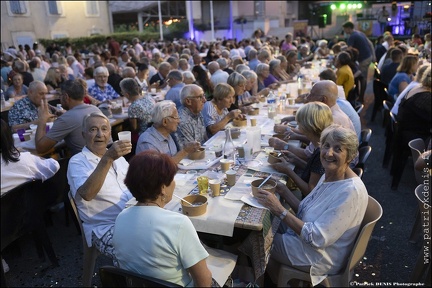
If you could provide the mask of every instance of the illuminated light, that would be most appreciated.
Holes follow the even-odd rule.
[[[172,24],[173,22],[171,19],[169,20],[164,22],[165,26],[166,24],[167,26]]]
[[[333,4],[329,7],[331,7],[331,10],[335,10],[336,9],[336,5],[334,4]]]
[[[347,7],[348,9],[352,9],[353,7],[353,5],[352,4],[348,4]],[[355,4],[354,3],[354,5],[355,5]],[[355,8],[355,7],[354,6],[354,8]]]
[[[410,6],[408,5],[404,5],[403,8],[405,9],[409,9]]]
[[[358,9],[361,9],[362,8],[362,4],[360,3],[358,3],[357,6]]]
[[[339,9],[343,10],[346,9],[346,6],[343,2],[341,5],[340,3]]]

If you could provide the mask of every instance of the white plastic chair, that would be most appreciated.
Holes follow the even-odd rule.
[[[360,261],[365,253],[370,238],[377,221],[381,218],[383,211],[381,206],[373,197],[369,196],[368,205],[357,237],[351,253],[345,266],[339,274],[329,275],[320,283],[327,287],[349,287],[349,282],[351,281],[354,269]],[[288,282],[292,279],[296,279],[308,282],[311,282],[310,273],[302,271],[286,265],[281,264],[272,259],[270,259],[267,270],[273,282],[277,284],[278,287],[288,287]]]

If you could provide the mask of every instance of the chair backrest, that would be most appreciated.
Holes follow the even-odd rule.
[[[62,158],[57,160],[60,166],[60,168],[54,176],[45,181],[43,185],[46,191],[51,191],[50,199],[48,204],[51,205],[58,203],[63,202],[70,188],[68,183],[67,176],[67,171],[68,165],[70,158]]]
[[[357,106],[355,109],[358,115],[359,114],[360,114],[364,107],[364,104],[360,104],[362,105]]]
[[[420,156],[425,150],[425,144],[422,138],[418,138],[411,140],[408,144],[411,150],[412,158],[414,165]],[[423,183],[423,178],[421,172],[414,169],[417,184],[419,184]]]
[[[352,169],[354,173],[356,173],[358,177],[362,178],[363,176],[363,174],[364,170],[362,168],[358,167]]]
[[[372,148],[371,146],[365,146],[360,148],[359,149],[359,157],[358,164],[355,166],[361,168],[365,169],[364,168],[365,162],[366,162],[371,152]]]
[[[80,227],[83,243],[83,249],[84,249],[88,248],[88,244],[87,244],[83,227],[82,222],[82,221],[77,210],[76,204],[71,192],[69,191],[68,193],[69,201],[76,218],[77,218]]]
[[[390,111],[393,107],[393,103],[388,100],[383,100],[383,108],[387,110],[388,111]]]
[[[427,198],[425,200],[425,193],[429,194],[430,193],[429,186],[428,188],[427,186],[428,190],[425,190],[425,185],[423,184],[419,184],[415,189],[415,195],[417,199],[420,211],[421,212],[420,215],[422,215],[421,219],[423,225],[424,219],[423,215],[428,215],[430,214],[428,210],[430,209],[430,203]],[[422,227],[426,227],[429,225],[423,226],[422,224]],[[430,221],[429,224],[430,226]]]
[[[105,287],[181,287],[180,285],[170,282],[143,275],[112,266],[104,266],[99,269],[99,273],[102,285]]]
[[[372,130],[369,128],[362,129],[360,139],[359,149],[364,146],[368,146],[369,142],[370,139],[372,134]]]
[[[349,264],[347,268],[352,271],[360,261],[365,253],[367,247],[374,228],[377,222],[382,216],[383,211],[381,205],[373,197],[369,196],[367,208],[361,225],[359,233],[349,258]]]

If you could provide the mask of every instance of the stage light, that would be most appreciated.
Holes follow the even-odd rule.
[[[339,9],[342,10],[346,9],[346,5],[347,4],[343,3],[341,5],[340,3]]]
[[[360,9],[364,6],[360,3],[357,4],[359,9]]]
[[[331,7],[331,10],[335,10],[336,9],[336,5],[334,4],[333,4],[329,7]]]
[[[353,7],[353,5],[352,4],[348,4],[347,7],[347,9],[352,9]],[[354,5],[355,5],[355,4],[354,3]],[[355,9],[355,6],[354,7]]]

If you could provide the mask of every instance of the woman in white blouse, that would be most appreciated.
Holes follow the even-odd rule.
[[[46,159],[36,156],[28,152],[22,152],[20,153],[14,145],[14,141],[8,124],[3,120],[1,120],[1,194],[2,194],[14,188],[23,183],[37,179],[44,181],[54,176],[60,167],[59,163],[53,158]]]
[[[313,286],[317,285],[329,274],[336,274],[341,270],[353,246],[367,207],[368,195],[366,188],[361,179],[349,168],[349,164],[356,155],[358,150],[358,138],[354,131],[335,124],[333,124],[323,131],[320,138],[321,148],[320,156],[325,172],[316,187],[300,202],[285,185],[278,183],[276,191],[290,206],[295,211],[295,215],[287,211],[274,194],[263,190],[259,191],[258,201],[270,209],[271,213],[280,217],[282,221],[278,232],[275,236],[271,253],[271,257],[278,262],[310,273]]]

